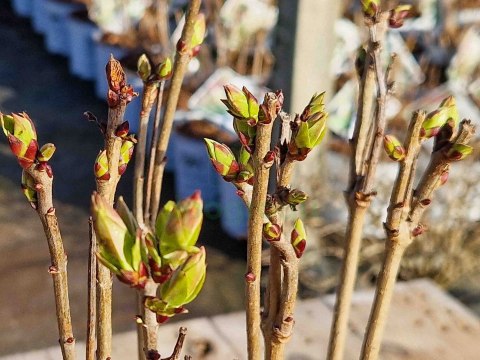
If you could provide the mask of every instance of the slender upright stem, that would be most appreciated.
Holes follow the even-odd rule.
[[[156,314],[148,309],[143,308],[143,313],[143,343],[145,358],[148,360],[149,354],[157,352],[157,341],[158,323],[156,319]],[[156,296],[158,285],[150,278],[147,282],[144,290],[142,290],[142,300],[147,296]]]
[[[387,91],[384,73],[381,66],[380,57],[381,45],[386,29],[388,13],[382,13],[368,24],[370,36],[365,67],[360,86],[358,113],[353,136],[351,140],[352,152],[352,157],[350,165],[350,177],[346,197],[349,213],[349,217],[345,240],[345,255],[342,265],[339,286],[337,290],[329,342],[327,360],[339,360],[343,359],[345,345],[348,329],[348,321],[350,313],[351,300],[355,285],[365,216],[373,195],[373,181],[381,151],[385,125],[385,107]],[[372,122],[371,113],[375,84],[377,88],[377,97],[375,118]]]
[[[142,106],[140,114],[140,123],[136,148],[135,151],[134,186],[133,208],[136,219],[139,224],[144,224],[143,206],[144,184],[144,173],[147,138],[148,124],[151,112],[157,93],[157,82],[145,82],[143,89]]]
[[[92,219],[90,216],[89,223],[89,234],[90,238],[89,253],[88,284],[88,299],[87,303],[88,309],[86,351],[86,360],[95,360],[96,344],[96,275],[97,268],[96,247],[96,236],[93,227]]]
[[[253,274],[253,281],[246,281],[246,303],[247,325],[248,359],[251,360],[261,359],[260,344],[261,335],[260,330],[260,288],[261,266],[262,238],[262,231],[268,185],[269,169],[265,166],[264,157],[270,149],[271,129],[272,125],[258,125],[257,130],[256,146],[253,158],[255,169],[255,178],[253,186],[252,196],[248,226],[247,259],[247,274]]]
[[[178,50],[173,69],[173,74],[171,82],[167,101],[163,118],[162,126],[156,151],[155,160],[155,165],[153,173],[152,188],[152,195],[150,204],[151,216],[150,222],[153,223],[155,220],[158,212],[164,172],[165,164],[164,160],[173,124],[174,117],[182,84],[187,68],[191,56],[189,47],[187,45],[185,49]],[[200,7],[201,0],[191,0],[186,16],[185,23],[180,40],[181,44],[190,44],[193,33],[193,29]]]
[[[112,345],[112,276],[110,270],[103,265],[97,262],[97,360],[106,360],[111,357]],[[119,105],[113,108],[109,108],[107,127],[105,135],[105,145],[108,161],[108,167],[110,176],[110,180],[97,180],[97,191],[109,204],[113,206],[116,189],[119,180],[118,165],[120,156],[121,140],[115,134],[117,127],[122,123],[126,105],[126,101],[122,101]]]
[[[160,84],[158,91],[154,123],[150,146],[150,151],[149,166],[147,172],[147,182],[145,192],[145,197],[144,222],[148,222],[150,218],[151,208],[150,210],[153,175],[155,163],[155,158],[157,145],[159,140],[161,108],[162,104],[165,82],[164,80],[160,82]]]
[[[367,206],[359,206],[355,204],[350,208],[345,240],[345,255],[340,275],[340,283],[337,289],[335,306],[334,309],[327,359],[332,360],[342,360],[348,331],[348,322],[350,314],[351,301],[355,285],[362,236],[362,232]]]
[[[395,283],[403,254],[406,248],[404,242],[394,238],[387,240],[386,247],[386,252],[381,272],[377,281],[377,286],[373,306],[371,311],[368,325],[361,353],[360,359],[365,360],[374,360],[378,359],[382,337],[384,330],[391,302]]]
[[[52,188],[53,178],[50,178],[45,171],[41,171],[35,170],[35,164],[25,171],[27,171],[39,186],[37,193],[38,201],[36,209],[42,224],[46,236],[50,254],[51,262],[49,269],[53,281],[57,323],[60,338],[59,339],[63,360],[75,360],[75,340],[72,328],[68,290],[67,263],[67,256],[66,256],[52,198]]]

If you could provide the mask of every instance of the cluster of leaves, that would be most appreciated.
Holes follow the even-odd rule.
[[[120,281],[137,289],[143,289],[146,285],[149,278],[160,285],[156,297],[148,297],[145,301],[145,306],[157,314],[157,321],[161,323],[173,316],[187,311],[183,306],[195,299],[202,287],[206,276],[205,248],[196,246],[203,219],[202,209],[203,205],[198,191],[190,197],[181,201],[177,204],[170,200],[160,212],[157,218],[154,232],[140,228],[135,218],[121,198],[117,201],[116,210],[109,206],[102,196],[95,193],[92,197],[92,210],[93,224],[99,246],[97,254],[98,259],[115,274]]]

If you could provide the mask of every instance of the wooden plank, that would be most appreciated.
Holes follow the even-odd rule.
[[[295,314],[295,323],[294,332],[291,340],[287,347],[286,355],[288,359],[319,359],[321,354],[325,354],[327,348],[330,325],[332,314],[329,308],[319,299],[312,299],[299,302]],[[229,340],[238,355],[238,359],[245,359],[246,339],[245,316],[243,312],[233,314],[216,316],[211,319],[222,334],[222,337]],[[356,359],[360,350],[361,344],[358,338],[350,334],[351,341],[346,352],[346,359]]]
[[[235,354],[231,347],[221,337],[209,318],[198,318],[196,319],[160,326],[158,337],[158,347],[162,357],[166,357],[170,355],[175,345],[177,339],[180,326],[185,326],[188,330],[182,353],[190,355],[195,359],[203,359],[207,360],[216,359],[233,359]],[[125,360],[135,359],[137,354],[136,343],[137,336],[135,331],[115,335],[113,341],[113,346],[112,359]]]
[[[381,350],[381,360],[476,360],[480,359],[480,324],[478,318],[468,311],[465,307],[427,280],[418,280],[407,283],[399,283],[396,288]],[[352,305],[351,330],[361,338],[366,325],[373,297],[373,291],[356,292]],[[333,299],[329,298],[330,304]]]

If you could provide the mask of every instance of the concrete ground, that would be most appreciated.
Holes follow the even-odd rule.
[[[83,114],[87,109],[100,117],[106,117],[107,105],[95,97],[92,84],[69,75],[67,59],[50,55],[45,51],[42,37],[34,33],[28,21],[16,18],[4,1],[0,9],[0,110],[5,113],[27,111],[36,124],[40,143],[54,142],[58,149],[51,162],[55,175],[54,196],[69,262],[70,293],[75,336],[80,340],[85,337],[88,231],[87,225],[89,198],[95,186],[92,171],[93,163],[103,140],[95,127],[84,119]],[[39,220],[20,192],[20,169],[10,152],[5,139],[0,139],[0,274],[0,353],[3,355],[56,345],[57,334],[51,280],[47,270],[49,263],[48,251]],[[207,245],[209,272],[203,292],[190,307],[191,315],[178,316],[178,320],[194,316],[206,316],[238,310],[243,306],[243,280],[245,251],[244,244],[229,238],[221,231],[218,222],[206,221],[199,243]],[[135,292],[115,280],[114,287],[114,332],[135,329]],[[118,193],[124,195],[130,204],[133,165],[130,165],[119,186]],[[173,177],[170,173],[166,180],[163,201],[173,198]]]

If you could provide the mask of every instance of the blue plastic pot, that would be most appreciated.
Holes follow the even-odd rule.
[[[232,184],[220,179],[220,201],[221,215],[220,220],[222,228],[230,237],[237,239],[246,239],[247,235],[248,221],[248,212],[246,206],[241,198],[237,195],[235,186]]]
[[[66,56],[68,56],[70,52],[70,39],[67,25],[68,19],[71,13],[82,8],[81,4],[54,0],[45,0],[46,16],[49,18],[45,33],[45,41],[47,50],[51,53]]]
[[[71,73],[85,80],[95,80],[95,57],[94,59],[95,45],[93,39],[93,35],[97,28],[94,23],[86,19],[82,19],[75,17],[73,14],[68,17],[67,25],[69,40],[69,66]]]
[[[13,0],[12,2],[12,6],[14,11],[16,15],[23,17],[30,17],[32,14],[33,0]]]
[[[183,199],[189,196],[196,190],[201,190],[202,197],[206,214],[211,217],[218,217],[220,209],[219,177],[212,166],[203,141],[177,133],[173,143],[174,155],[175,159],[173,162],[175,174],[175,195],[177,200]]]
[[[32,6],[32,22],[33,28],[37,33],[44,34],[49,26],[49,18],[47,14],[46,4],[47,0],[34,0]]]

